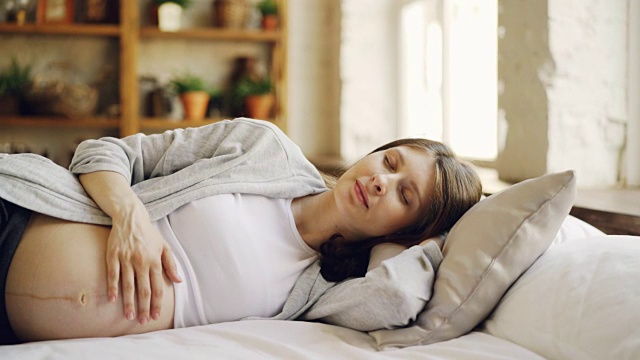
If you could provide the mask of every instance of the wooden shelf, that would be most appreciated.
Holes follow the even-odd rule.
[[[54,128],[61,127],[95,128],[98,129],[118,129],[119,125],[119,119],[99,117],[90,117],[74,119],[59,117],[20,116],[13,116],[11,117],[0,117],[0,126],[16,126],[39,127],[45,128],[50,127]]]
[[[161,31],[156,27],[144,27],[140,29],[140,38],[160,38],[191,39],[221,40],[234,41],[270,42],[280,41],[280,31],[241,30],[208,28],[185,29],[174,32],[165,32]]]
[[[0,33],[25,34],[43,34],[66,35],[89,36],[97,36],[116,37],[120,35],[120,26],[118,25],[69,24],[44,25],[32,24],[18,25],[14,24],[0,23]]]
[[[195,121],[141,117],[142,109],[139,79],[146,69],[139,67],[140,52],[145,41],[155,40],[161,43],[199,41],[205,44],[213,44],[223,42],[232,42],[231,46],[241,42],[249,47],[264,50],[269,68],[267,72],[274,83],[276,99],[273,122],[286,132],[286,99],[287,91],[286,72],[287,24],[287,0],[278,0],[280,22],[279,29],[272,31],[265,31],[261,29],[234,29],[207,27],[186,28],[176,32],[162,32],[155,26],[144,26],[148,14],[140,6],[141,1],[119,0],[119,11],[118,24],[37,24],[31,23],[23,25],[0,23],[0,37],[2,41],[10,41],[17,36],[48,36],[99,37],[98,42],[104,40],[117,42],[117,49],[109,49],[110,54],[116,52],[118,59],[118,92],[119,118],[92,117],[77,119],[31,116],[0,117],[0,128],[14,127],[19,128],[79,128],[116,130],[119,136],[128,136],[142,131],[152,133],[178,128],[201,126],[221,121],[222,117]],[[188,59],[192,54],[172,54]],[[0,41],[0,54],[4,44]],[[24,46],[34,46],[27,41]],[[76,42],[75,38],[67,40],[71,42]],[[203,0],[211,3],[215,0]]]
[[[165,118],[143,118],[141,121],[141,127],[145,129],[152,130],[167,130],[171,129],[193,127],[197,127],[210,124],[224,120],[221,118],[212,118],[200,120],[184,120]]]

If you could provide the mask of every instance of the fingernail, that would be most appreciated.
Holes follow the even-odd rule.
[[[158,314],[157,312],[153,314],[152,317],[154,320],[158,320],[159,316],[160,318],[159,312]]]
[[[134,314],[132,312],[128,312],[126,315],[126,318],[129,320],[133,320],[134,318]]]
[[[147,320],[146,316],[145,318],[144,316],[140,321],[140,322],[142,325],[146,324]]]
[[[111,302],[115,302],[117,297],[114,295],[110,295],[109,297],[109,301]]]

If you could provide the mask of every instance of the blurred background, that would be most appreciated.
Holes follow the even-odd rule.
[[[124,136],[139,132],[154,133],[177,127],[197,126],[240,115],[270,120],[282,128],[316,164],[331,166],[351,163],[384,142],[400,137],[425,137],[446,142],[458,153],[509,183],[569,168],[577,170],[580,188],[632,188],[640,185],[640,2],[633,0],[318,0],[138,0],[0,0],[0,152],[38,152],[65,166],[80,140],[107,135]]]

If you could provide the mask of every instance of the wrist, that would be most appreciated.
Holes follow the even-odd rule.
[[[143,204],[137,199],[115,199],[113,202],[113,208],[107,213],[115,222],[122,221],[128,221],[132,219],[149,220],[149,216],[147,211]]]

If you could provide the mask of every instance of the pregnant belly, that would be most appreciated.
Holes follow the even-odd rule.
[[[14,332],[24,341],[88,337],[115,336],[173,328],[174,296],[173,285],[165,276],[161,315],[158,320],[152,320],[141,326],[137,320],[129,321],[124,318],[121,294],[116,302],[108,302],[106,294],[106,246],[110,228],[103,226],[75,223],[52,218],[41,214],[34,214],[16,251],[9,270],[5,291],[7,313]]]

